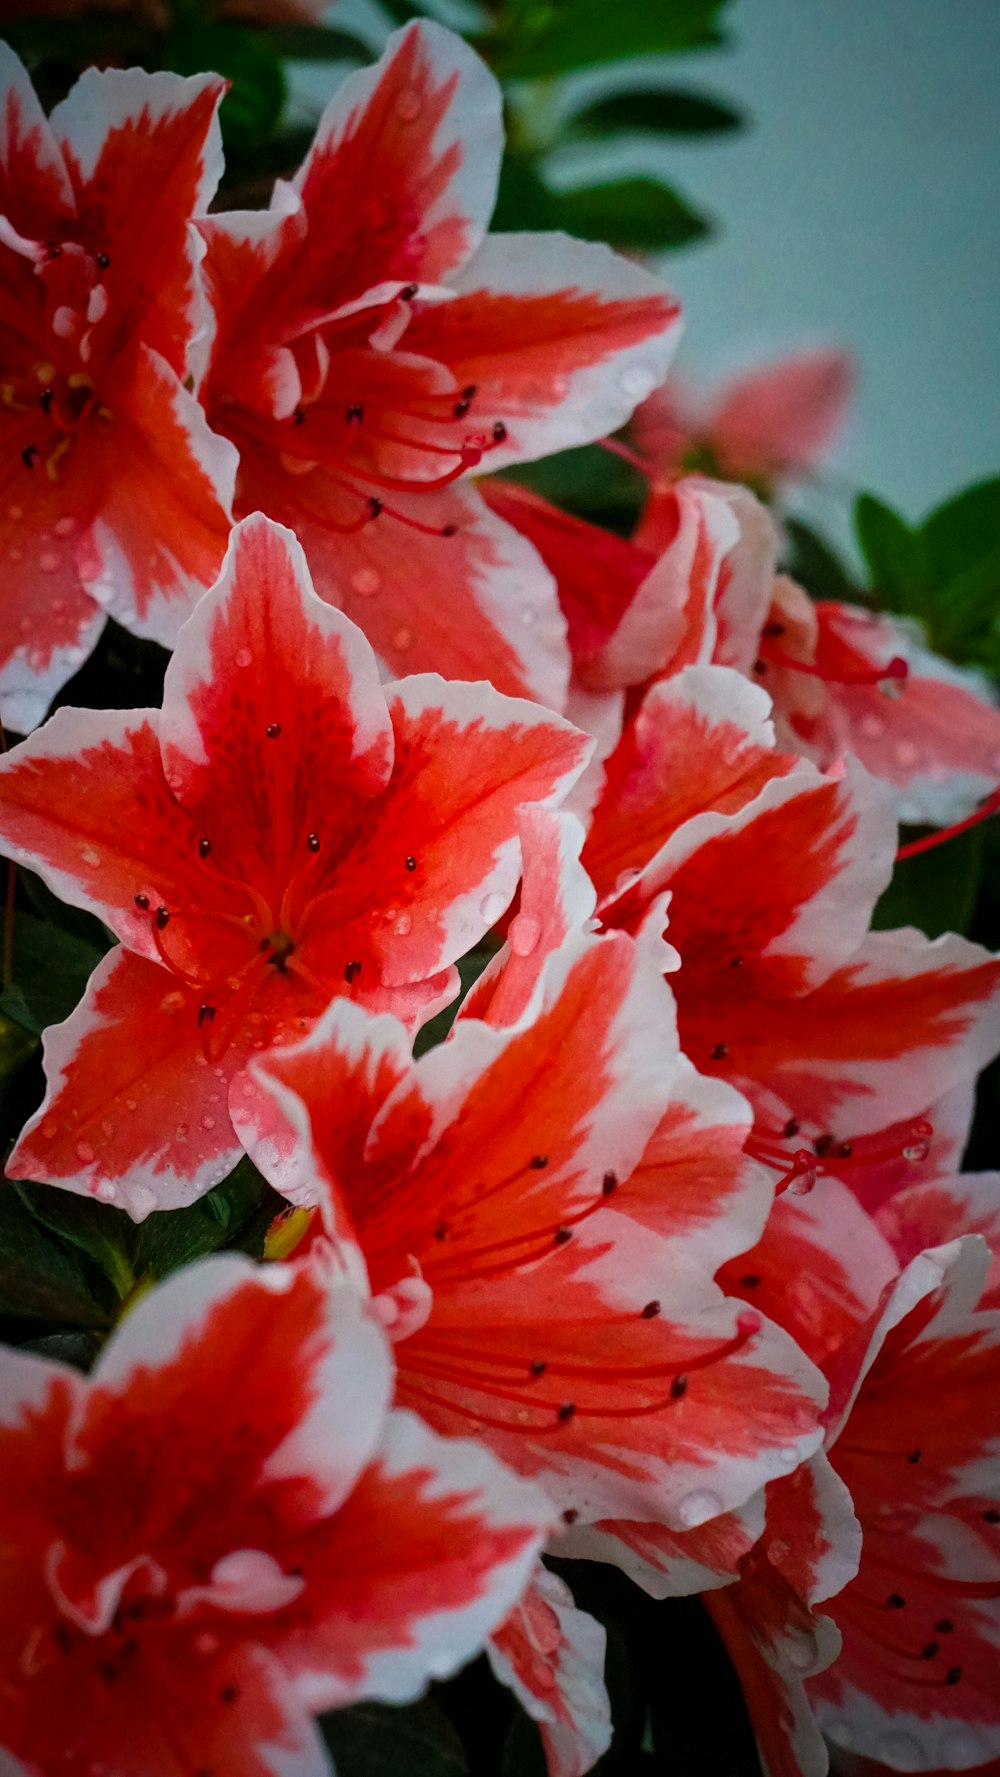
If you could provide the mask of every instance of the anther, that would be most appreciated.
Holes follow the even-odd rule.
[[[347,407],[345,416],[346,422],[349,426],[355,426],[359,425],[363,422],[364,414],[363,407],[359,404],[352,404]]]
[[[97,265],[99,269],[104,270],[108,269],[111,263],[110,257],[107,253],[102,251],[95,256]]]
[[[944,1617],[934,1624],[935,1631],[940,1634],[947,1634],[954,1632],[954,1624],[952,1620]]]
[[[211,851],[211,840],[207,837],[201,837],[198,843],[198,853],[201,858],[207,858]]]
[[[761,1282],[761,1276],[758,1274],[747,1274],[740,1278],[740,1287],[751,1289],[759,1287]]]
[[[293,422],[296,426],[300,426],[304,424],[306,419],[306,415],[305,411],[301,406],[297,406],[294,411],[292,416]]]
[[[22,461],[27,468],[33,469],[40,459],[41,453],[37,445],[32,444],[23,448],[21,452]]]
[[[945,1675],[945,1684],[951,1687],[956,1685],[960,1682],[963,1675],[963,1668],[959,1666],[954,1666],[949,1669]]]
[[[494,442],[498,444],[504,442],[508,436],[507,427],[502,421],[496,421],[492,427],[492,437]]]
[[[677,1400],[681,1399],[685,1396],[688,1386],[688,1380],[686,1376],[682,1374],[676,1377],[672,1382],[670,1391],[672,1399]]]
[[[149,909],[149,900],[148,896],[142,893],[137,893],[134,897],[135,906],[144,912]]]
[[[920,1463],[922,1459],[922,1451],[919,1449],[915,1449],[906,1456],[906,1462],[910,1465],[916,1465]]]
[[[926,1660],[933,1660],[940,1651],[940,1644],[936,1641],[932,1640],[927,1643],[921,1651],[921,1659]]]
[[[401,288],[399,292],[399,299],[406,302],[412,301],[417,296],[419,287],[416,283],[409,283]]]
[[[448,1231],[448,1224],[442,1220],[434,1230],[434,1237],[438,1242],[442,1242],[446,1239]]]
[[[219,1694],[221,1702],[225,1704],[231,1704],[238,1700],[240,1693],[239,1688],[236,1684],[230,1683],[222,1687]]]
[[[710,1055],[710,1060],[719,1061],[726,1058],[729,1053],[729,1048],[727,1044],[723,1043],[717,1043],[713,1048]]]
[[[741,956],[735,956],[730,959],[730,967],[735,969],[740,968],[744,965],[744,958]]]
[[[790,1117],[786,1122],[783,1129],[783,1137],[787,1139],[792,1138],[798,1134],[801,1126],[798,1119],[794,1117]]]
[[[320,848],[320,841],[319,836],[315,833],[310,833],[307,838],[307,847],[312,852],[318,852]]]
[[[554,1238],[556,1245],[564,1245],[572,1239],[572,1231],[569,1227],[563,1226],[558,1226],[555,1231]]]
[[[197,1016],[198,1027],[202,1028],[206,1022],[211,1022],[215,1017],[216,1013],[216,1009],[212,1004],[203,1003],[199,1008]]]
[[[461,392],[461,399],[470,403],[478,393],[478,385],[472,383],[464,387]]]
[[[406,870],[410,872],[415,871],[417,866],[417,862],[415,857],[409,854],[404,861]]]
[[[993,1525],[1000,1524],[1000,1510],[993,1508],[989,1508],[982,1513],[983,1519],[987,1524]]]
[[[762,632],[765,637],[770,638],[775,638],[779,637],[785,633],[785,625],[776,621],[766,623]]]
[[[344,976],[346,982],[351,983],[360,972],[362,965],[360,961],[350,961],[345,965]]]
[[[375,520],[380,516],[383,510],[383,505],[382,501],[375,497],[369,497],[366,503],[366,511],[368,520]]]
[[[266,726],[266,737],[270,739],[275,739],[279,737],[282,731],[280,724],[273,722]]]
[[[814,1152],[818,1156],[823,1156],[829,1153],[834,1145],[834,1137],[830,1134],[826,1133],[821,1135],[814,1140],[813,1145]]]
[[[55,397],[54,389],[46,388],[40,392],[38,399],[43,412],[47,415],[51,412]]]
[[[897,1593],[891,1593],[886,1600],[887,1607],[895,1610],[899,1610],[905,1608],[905,1598],[901,1595]]]
[[[577,1510],[572,1508],[568,1508],[563,1511],[561,1515],[564,1523],[568,1525],[572,1525],[577,1521],[579,1514]]]
[[[613,1194],[617,1188],[618,1184],[618,1179],[616,1174],[612,1171],[606,1171],[603,1177],[602,1184],[602,1195],[609,1196]]]
[[[458,524],[450,523],[442,527],[440,533],[441,537],[449,538],[455,536],[458,532]]]
[[[565,1423],[569,1421],[574,1415],[576,1410],[574,1402],[570,1401],[562,1402],[557,1411],[557,1417],[560,1422]]]
[[[531,1362],[530,1367],[530,1372],[532,1376],[539,1377],[546,1373],[547,1368],[547,1364],[546,1360],[536,1359]]]
[[[833,1151],[835,1156],[841,1158],[850,1158],[853,1153],[853,1144],[849,1141],[845,1141],[836,1145]]]
[[[454,418],[459,419],[465,417],[469,410],[471,405],[470,401],[463,398],[454,404],[452,410],[452,414]]]
[[[536,1154],[530,1159],[529,1164],[530,1168],[537,1170],[542,1170],[548,1165],[549,1161],[548,1155],[542,1154]]]
[[[641,1309],[641,1318],[648,1320],[655,1318],[660,1314],[661,1308],[661,1303],[657,1300],[651,1300]]]
[[[156,910],[155,915],[155,923],[157,928],[161,930],[165,928],[169,921],[170,916],[169,911],[164,905],[160,905]]]

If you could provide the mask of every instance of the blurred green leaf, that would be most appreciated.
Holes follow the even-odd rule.
[[[871,494],[861,494],[856,502],[854,515],[856,534],[871,576],[873,590],[882,602],[894,610],[904,611],[917,609],[912,602],[912,590],[917,578],[917,554],[914,536],[905,522],[894,510]]]
[[[96,1264],[111,1283],[119,1299],[124,1299],[135,1283],[134,1255],[135,1226],[124,1212],[90,1197],[38,1183],[17,1181],[13,1188],[33,1220],[58,1237],[62,1244],[83,1253]]]
[[[94,1299],[84,1267],[74,1253],[47,1232],[31,1214],[12,1184],[0,1184],[0,1316],[42,1321],[53,1327],[105,1327],[109,1318],[106,1309]]]
[[[577,236],[594,240],[609,240],[618,246],[656,250],[682,246],[702,238],[710,232],[710,224],[664,183],[650,177],[634,177],[553,193],[556,225]]]
[[[713,99],[676,89],[649,87],[616,94],[597,100],[572,116],[564,133],[565,139],[601,138],[636,132],[688,136],[733,131],[744,124],[743,116],[731,107]]]
[[[336,1762],[337,1769],[348,1777],[466,1777],[468,1769],[462,1745],[444,1712],[430,1699],[424,1699],[405,1708],[375,1703],[362,1703],[327,1716],[321,1722],[323,1737]]]
[[[269,34],[228,23],[205,23],[180,27],[167,39],[166,56],[169,66],[179,73],[190,74],[209,69],[226,77],[232,84],[223,101],[219,115],[225,140],[246,146],[268,139],[278,124],[286,100],[286,78],[280,52]]]
[[[932,938],[948,931],[967,934],[972,921],[983,876],[984,838],[983,828],[973,828],[952,838],[945,844],[899,862],[889,885],[877,903],[872,919],[873,929],[884,930],[907,925],[914,925]],[[904,838],[917,835],[904,833]]]
[[[620,532],[631,530],[646,493],[646,482],[630,465],[597,445],[588,445],[559,453],[500,472],[502,476],[523,484],[550,501]]]
[[[370,61],[371,52],[366,44],[352,33],[322,25],[306,24],[294,24],[274,27],[269,32],[270,43],[278,54],[288,59],[330,61]]]
[[[258,1256],[263,1244],[263,1233],[273,1216],[288,1204],[272,1192],[248,1158],[243,1158],[224,1181],[194,1205],[185,1209],[153,1214],[137,1228],[134,1246],[134,1264],[138,1277],[150,1273],[158,1279],[200,1258],[233,1244]],[[263,1207],[264,1215],[259,1245],[250,1238]]]
[[[852,579],[846,567],[827,540],[812,527],[800,519],[789,517],[784,520],[787,543],[782,562],[783,569],[815,598],[856,602],[866,596]]]
[[[491,232],[507,232],[523,230],[549,230],[558,226],[553,193],[537,171],[524,156],[506,153],[502,164],[497,199],[491,224]]]
[[[95,945],[73,932],[28,913],[17,912],[14,921],[12,988],[0,993],[0,1010],[27,1030],[38,1034],[49,1025],[63,1021],[80,1001],[90,975],[104,954]]]
[[[643,55],[685,50],[716,40],[714,28],[726,0],[575,0],[571,6],[563,0],[511,0],[503,15],[495,38],[478,39],[478,46],[504,77],[543,78],[577,69]]]

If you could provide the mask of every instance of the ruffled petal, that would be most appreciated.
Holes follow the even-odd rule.
[[[612,1734],[611,1707],[603,1679],[606,1630],[595,1619],[575,1606],[568,1585],[541,1565],[514,1612],[491,1639],[486,1650],[495,1675],[512,1689],[528,1715],[538,1722],[550,1777],[584,1777],[610,1745]]]

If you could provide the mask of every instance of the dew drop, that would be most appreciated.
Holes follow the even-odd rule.
[[[520,614],[520,621],[526,627],[534,626],[538,619],[538,611],[536,606],[527,604],[522,607]]]
[[[618,873],[613,886],[613,893],[619,894],[632,885],[640,877],[640,871],[635,868],[628,868]]]
[[[372,597],[380,590],[382,583],[381,577],[373,568],[364,567],[356,570],[351,577],[351,584],[354,590],[360,597]]]
[[[47,551],[42,553],[39,559],[39,566],[42,572],[49,573],[55,572],[58,568],[60,559],[57,553]]]
[[[106,1137],[111,1138],[115,1132],[115,1126],[113,1121],[110,1116],[104,1115],[101,1120],[101,1128]]]
[[[179,1123],[176,1127],[174,1132],[175,1138],[178,1142],[183,1142],[187,1140],[189,1132],[189,1126],[184,1123]]]
[[[922,1747],[915,1737],[904,1732],[893,1731],[882,1738],[878,1743],[876,1755],[880,1761],[902,1770],[920,1770],[925,1762]]]
[[[137,1102],[134,1098],[129,1097],[124,1100],[126,1109],[130,1112],[134,1112],[138,1109]]]
[[[402,122],[413,122],[418,118],[423,107],[421,95],[415,87],[404,88],[397,99],[395,105],[396,114]]]
[[[541,923],[535,916],[520,913],[513,920],[509,929],[508,937],[511,949],[515,955],[523,958],[529,956],[537,947],[541,934]]]
[[[53,528],[55,535],[62,538],[68,537],[73,534],[76,527],[76,523],[75,519],[69,516],[64,516],[57,520]]]
[[[156,1198],[152,1190],[140,1183],[136,1183],[131,1187],[130,1202],[133,1215],[142,1220],[157,1207]]]
[[[20,562],[23,558],[23,550],[17,546],[12,546],[9,551],[9,559],[15,563]]]
[[[45,1140],[49,1141],[53,1140],[58,1132],[58,1124],[51,1119],[42,1124],[41,1133]]]
[[[113,1183],[109,1181],[101,1181],[96,1187],[95,1195],[101,1200],[106,1202],[110,1202],[114,1200],[116,1195],[116,1189]]]
[[[907,1145],[902,1150],[903,1158],[911,1162],[921,1162],[927,1159],[930,1151],[930,1140],[926,1138]]]
[[[210,1115],[206,1115],[201,1120],[201,1126],[203,1130],[210,1131],[216,1127],[216,1119]]]
[[[8,508],[8,517],[14,522],[20,521],[24,515],[24,510],[20,505],[12,504]]]
[[[920,755],[919,750],[913,743],[901,741],[894,749],[897,762],[904,768],[911,768],[919,762]]]
[[[19,626],[20,633],[30,634],[34,626],[32,620],[26,616],[20,619]]]
[[[410,914],[404,911],[398,917],[395,924],[395,931],[397,935],[402,936],[408,935],[412,929],[412,918]]]
[[[81,856],[84,863],[93,868],[98,868],[101,863],[101,857],[98,851],[92,846],[88,844],[81,848]]]
[[[51,610],[54,614],[59,615],[64,614],[66,607],[65,599],[57,598],[52,601]]]
[[[862,735],[873,740],[878,740],[885,732],[885,723],[875,715],[869,714],[862,718],[859,725]]]
[[[246,648],[241,648],[236,652],[235,657],[236,664],[241,668],[246,668],[252,665],[253,657],[252,652]]]
[[[89,1164],[93,1162],[95,1158],[95,1152],[92,1146],[85,1141],[80,1140],[76,1145],[75,1150],[78,1159],[85,1164]]]
[[[482,898],[479,910],[484,921],[491,926],[498,920],[505,910],[506,902],[503,896],[497,893],[490,893]]]
[[[724,1503],[718,1495],[708,1490],[696,1490],[684,1496],[679,1503],[678,1514],[682,1525],[686,1528],[694,1528],[722,1514],[724,1510]]]
[[[638,365],[630,365],[623,370],[620,377],[620,387],[627,396],[638,401],[645,399],[656,385],[656,376],[649,369]]]
[[[414,639],[412,631],[405,627],[399,627],[392,635],[392,646],[399,651],[406,651],[411,647]]]

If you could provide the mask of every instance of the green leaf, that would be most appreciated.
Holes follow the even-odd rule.
[[[72,1247],[93,1261],[112,1285],[119,1300],[128,1295],[136,1280],[134,1257],[136,1227],[124,1212],[90,1197],[38,1183],[17,1181],[13,1188],[34,1221],[58,1236],[63,1246]]]
[[[931,585],[943,585],[995,554],[1000,546],[1000,477],[976,483],[935,509],[923,523],[920,534],[924,572]]]
[[[0,1006],[7,1016],[36,1034],[52,1024],[62,1022],[80,1001],[90,976],[103,954],[95,945],[73,932],[27,913],[15,914],[12,968],[12,989],[0,996]]]
[[[336,1762],[337,1769],[349,1777],[465,1777],[468,1770],[463,1748],[445,1713],[429,1698],[404,1708],[365,1702],[324,1717],[321,1724],[324,1739]]]
[[[265,1211],[264,1226],[255,1256],[259,1256],[264,1231],[277,1212],[288,1204],[271,1191],[250,1161],[244,1157],[229,1176],[198,1203],[182,1210],[152,1214],[136,1231],[134,1261],[137,1277],[151,1274],[158,1279],[187,1264],[230,1245],[238,1245],[243,1250],[253,1250],[251,1231],[263,1206]]]
[[[224,23],[211,23],[179,29],[168,41],[168,62],[177,72],[190,74],[209,68],[225,76],[232,83],[219,111],[224,139],[245,147],[267,139],[277,126],[286,100],[286,79],[280,53],[266,33]]]
[[[589,445],[562,452],[500,472],[501,476],[523,484],[553,503],[627,534],[632,528],[645,497],[646,484],[638,472],[622,460],[596,445]]]
[[[913,924],[932,938],[950,930],[964,935],[970,929],[983,876],[984,856],[984,833],[982,828],[973,828],[950,839],[947,843],[898,862],[891,882],[877,903],[872,920],[873,929],[884,930]]]
[[[371,61],[371,52],[363,41],[350,32],[311,24],[294,24],[275,27],[269,31],[270,43],[279,55],[289,59],[324,61]]]
[[[814,597],[820,599],[833,599],[856,603],[866,596],[855,583],[846,567],[829,543],[812,527],[800,519],[788,517],[783,521],[788,544],[782,563],[784,570]]]
[[[918,549],[913,533],[902,518],[891,508],[870,494],[864,493],[857,500],[854,513],[855,531],[872,579],[872,588],[882,602],[894,610],[920,612],[914,600],[914,589],[918,582]]]
[[[502,163],[497,199],[490,229],[493,233],[523,230],[551,230],[557,226],[554,194],[529,162],[524,157],[507,152]]]
[[[495,37],[480,39],[477,45],[504,77],[543,78],[581,68],[648,54],[677,52],[715,41],[714,26],[726,0],[575,0],[571,6],[564,0],[511,0]]]
[[[13,1185],[0,1183],[0,1315],[20,1319],[37,1320],[56,1327],[100,1328],[107,1325],[109,1317],[104,1305],[94,1299],[81,1261],[45,1230],[29,1212]]]
[[[711,224],[661,181],[647,177],[634,177],[553,193],[555,218],[557,226],[578,237],[594,240],[609,240],[617,246],[655,250],[683,246],[707,236]]]
[[[738,111],[716,100],[677,89],[648,87],[615,94],[596,101],[572,116],[565,132],[565,139],[603,138],[628,133],[644,133],[693,136],[732,131],[743,126],[744,118]]]

